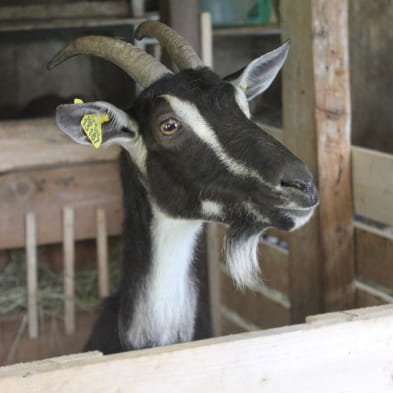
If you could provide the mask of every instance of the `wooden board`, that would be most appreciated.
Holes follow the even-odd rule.
[[[136,393],[213,392],[237,393],[243,391],[250,393],[300,393],[316,391],[320,393],[342,392],[351,393],[390,393],[393,387],[392,374],[393,352],[393,307],[382,307],[358,312],[357,310],[314,319],[312,323],[195,342],[101,357],[95,356],[84,358],[65,357],[0,369],[0,384],[4,393],[28,392],[35,393],[78,393],[83,389],[98,393],[131,392]]]
[[[40,326],[40,336],[36,339],[31,339],[28,337],[27,328],[22,326],[24,316],[20,315],[5,317],[0,317],[0,365],[44,359],[50,357],[63,355],[80,352],[83,348],[91,331],[96,318],[96,310],[92,309],[90,310],[78,310],[76,316],[76,334],[72,335],[65,335],[63,327],[64,323],[62,318],[50,319],[43,320]],[[19,341],[16,341],[16,335],[22,327]],[[1,389],[2,393],[6,392]],[[13,354],[9,354],[12,350]]]
[[[357,147],[353,147],[352,152],[353,179],[354,197],[354,208],[356,213],[363,216],[388,225],[393,226],[393,155],[382,153],[367,149]]]
[[[77,144],[59,130],[55,122],[55,118],[42,118],[36,119],[10,121],[2,121],[0,124],[0,173],[28,168],[35,166],[45,167],[46,166],[97,161],[104,161],[116,159],[119,153],[119,148],[116,147],[96,149],[91,146],[85,146]]]
[[[383,235],[382,231],[378,232],[374,230],[374,232],[369,231],[366,226],[361,227],[363,228],[357,227],[355,232],[356,246],[356,272],[357,276],[371,283],[373,283],[386,288],[393,292],[393,235]]]
[[[24,243],[23,229],[24,215],[30,211],[36,213],[37,227],[37,244],[44,244],[62,242],[62,214],[61,209],[66,205],[75,209],[75,239],[78,240],[96,237],[96,209],[100,207],[105,209],[108,219],[108,235],[116,235],[121,233],[122,209],[121,190],[118,166],[117,162],[106,162],[39,170],[28,170],[21,172],[6,174],[0,177],[0,249],[23,247]]]
[[[227,272],[223,268],[220,281],[221,293],[221,303],[225,306],[239,315],[249,322],[263,328],[268,328],[286,325],[290,323],[289,308],[289,302],[285,297],[276,291],[271,290],[262,286],[254,291],[247,289],[241,291],[235,287],[232,280]]]
[[[311,1],[295,0],[281,1],[281,16],[282,40],[291,39],[291,49],[282,72],[283,86],[283,125],[284,131],[283,142],[290,150],[305,162],[318,182],[317,138],[314,108],[315,100],[313,77],[311,18]],[[320,266],[321,257],[319,243],[320,228],[318,210],[312,220],[304,227],[290,234],[288,240],[290,253],[289,258],[289,266],[291,309],[291,317],[293,322],[303,322],[306,315],[319,313],[322,309],[321,277]]]
[[[320,202],[320,238],[321,242],[324,303],[326,311],[340,310],[352,307],[354,303],[354,240],[352,220],[351,156],[351,121],[348,24],[348,0],[311,0],[313,67],[315,99],[314,109],[316,120]]]
[[[52,19],[55,18],[79,18],[88,17],[93,18],[98,16],[103,17],[110,17],[130,15],[130,8],[126,1],[109,1],[101,2],[80,1],[76,2],[51,4],[36,4],[12,6],[4,6],[0,7],[0,20]]]

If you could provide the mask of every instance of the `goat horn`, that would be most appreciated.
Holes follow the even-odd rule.
[[[167,51],[180,70],[193,68],[204,67],[205,65],[190,44],[180,35],[168,26],[162,23],[155,21],[145,21],[136,28],[135,35],[136,39],[140,40],[146,37],[156,38]]]
[[[49,70],[71,57],[83,54],[97,56],[109,61],[117,65],[136,81],[144,87],[147,87],[165,75],[173,73],[153,57],[131,44],[121,40],[102,36],[85,36],[74,40],[66,46],[51,59],[47,66]]]

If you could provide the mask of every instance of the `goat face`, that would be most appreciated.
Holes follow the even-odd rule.
[[[306,166],[282,145],[262,130],[250,120],[248,101],[264,91],[274,79],[287,55],[288,43],[253,61],[243,70],[228,80],[224,80],[206,67],[182,70],[176,75],[164,71],[159,78],[150,82],[127,113],[107,103],[99,102],[59,106],[57,112],[57,121],[60,128],[79,143],[90,144],[80,125],[81,118],[86,114],[107,114],[111,119],[102,126],[103,144],[119,143],[128,151],[153,204],[170,216],[179,218],[221,222],[229,226],[227,238],[227,259],[234,278],[241,284],[250,285],[256,266],[255,251],[258,237],[265,228],[272,226],[286,230],[295,229],[307,222],[318,202],[318,195],[310,173]],[[253,262],[242,264],[237,261],[247,259]]]

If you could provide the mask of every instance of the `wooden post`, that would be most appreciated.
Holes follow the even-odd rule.
[[[351,138],[351,112],[349,72],[348,11],[348,0],[312,0],[312,25],[314,73],[315,113],[318,146],[319,186],[321,203],[320,214],[320,234],[323,259],[323,279],[325,311],[341,310],[353,307],[355,290],[354,283],[354,239],[352,222],[353,218],[351,179]]]
[[[65,333],[68,335],[72,335],[75,330],[75,322],[74,277],[74,265],[75,261],[74,240],[74,213],[73,208],[65,207],[63,211],[63,235],[64,271],[64,282],[65,304]]]
[[[292,322],[301,322],[305,316],[323,311],[343,309],[352,306],[353,298],[353,248],[349,153],[350,111],[347,45],[346,0],[305,0],[283,0],[281,6],[283,39],[291,39],[291,51],[283,72],[284,132],[284,141],[288,148],[307,163],[319,184],[321,204],[313,219],[303,228],[291,234],[289,241],[289,249],[291,316]]]
[[[107,237],[106,216],[105,209],[99,208],[96,213],[97,225],[97,255],[98,267],[99,289],[99,296],[102,298],[107,297],[109,294],[108,262],[108,250]]]
[[[28,320],[28,326],[29,338],[33,339],[38,337],[38,318],[37,295],[37,250],[36,227],[36,221],[34,213],[27,213],[25,222],[26,234],[26,252],[27,274],[27,288]]]
[[[313,71],[311,43],[311,7],[310,0],[286,0],[281,2],[281,18],[283,40],[291,39],[291,50],[282,72],[283,82],[283,107],[284,143],[289,149],[306,163],[316,178],[318,173],[317,154],[317,145],[315,129]],[[322,309],[321,277],[320,272],[319,221],[317,212],[313,218],[305,227],[290,234],[288,239],[289,247],[289,276],[291,311],[291,322],[302,323],[307,315],[320,313]]]

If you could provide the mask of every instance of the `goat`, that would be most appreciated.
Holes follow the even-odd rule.
[[[188,43],[172,29],[158,22],[143,22],[134,34],[140,39],[146,36],[155,37],[168,52],[180,70],[176,75],[157,60],[129,43],[108,37],[92,36],[78,38],[61,50],[47,65],[50,69],[72,56],[83,54],[99,56],[119,66],[145,88],[126,112],[106,102],[59,105],[56,115],[58,127],[78,143],[90,144],[80,124],[83,116],[87,114],[105,115],[109,120],[102,125],[102,140],[104,145],[115,143],[122,145],[121,166],[125,213],[123,228],[124,248],[124,265],[123,280],[117,293],[108,299],[86,348],[109,353],[188,341],[200,336],[196,330],[198,307],[198,288],[195,269],[195,248],[204,222],[210,221],[225,224],[228,228],[225,243],[227,265],[234,280],[240,287],[255,285],[259,278],[257,251],[258,239],[267,227],[276,227],[283,230],[294,230],[309,220],[318,201],[318,194],[311,175],[305,164],[251,121],[248,101],[267,89],[284,63],[289,47],[288,43],[254,60],[243,69],[223,79],[206,67]]]

